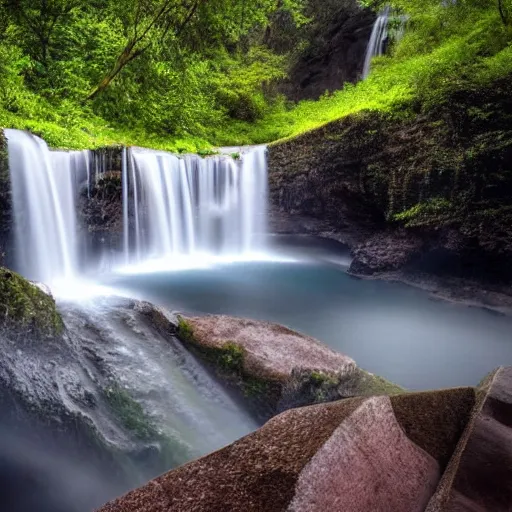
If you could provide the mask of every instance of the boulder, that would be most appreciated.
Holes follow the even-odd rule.
[[[186,321],[193,331],[193,338],[198,345],[214,348],[221,348],[230,340],[244,351],[243,366],[244,370],[252,375],[265,379],[285,381],[294,368],[309,367],[325,372],[352,371],[356,363],[349,357],[334,351],[313,338],[296,332],[281,325],[260,321],[231,317],[222,315],[216,316],[210,316],[187,318]]]
[[[359,512],[422,512],[435,489],[440,476],[439,464],[434,458],[408,439],[395,417],[389,397],[375,397],[367,400],[342,423],[327,441],[317,452],[300,474],[295,490],[295,495],[288,509],[289,512],[318,512],[328,510]]]
[[[299,333],[283,326],[267,322],[224,316],[209,315],[202,317],[180,317],[177,334],[183,343],[212,365],[215,371],[228,382],[237,386],[252,403],[257,415],[267,419],[276,413],[292,407],[356,396],[365,396],[400,393],[402,388],[360,369],[351,358],[335,351],[313,338]]]
[[[465,431],[461,438],[435,495],[430,502],[426,512],[503,512],[512,510],[512,367],[497,369],[479,388],[477,402]]]
[[[435,489],[448,452],[454,449],[474,403],[471,387],[458,389],[368,398],[360,397],[289,410],[273,418],[255,432],[216,452],[161,476],[144,486],[104,506],[99,512],[236,512],[341,510],[348,512],[389,511],[422,511]]]

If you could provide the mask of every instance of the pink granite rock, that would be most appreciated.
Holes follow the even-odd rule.
[[[329,372],[350,372],[356,367],[355,362],[349,357],[333,350],[311,337],[298,333],[278,324],[221,315],[209,315],[202,317],[187,318],[186,322],[193,328],[193,335],[195,340],[202,345],[213,348],[220,348],[230,341],[243,348],[245,352],[244,367],[248,374],[264,378],[283,380],[289,377],[294,368],[309,368]]]
[[[367,399],[356,411],[346,418],[327,441],[317,452],[301,473],[296,486],[296,492],[287,512],[324,512],[328,511],[359,512],[423,512],[438,483],[440,476],[439,464],[434,458],[409,440],[395,418],[390,399],[384,396]]]
[[[512,367],[499,369],[491,375],[479,390],[478,399],[471,418],[450,462],[437,491],[428,506],[427,512],[512,512]]]

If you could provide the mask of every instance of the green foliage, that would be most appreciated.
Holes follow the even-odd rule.
[[[218,361],[219,365],[223,371],[235,372],[237,373],[242,372],[243,368],[243,364],[244,352],[242,347],[233,342],[226,342],[222,347],[220,351],[219,350]]]
[[[272,0],[249,4],[242,0],[197,0],[186,3],[176,0],[108,0],[104,2],[76,0],[1,0],[0,10],[0,126],[26,129],[44,137],[52,147],[69,148],[98,147],[114,143],[146,146],[182,152],[206,152],[215,141],[215,133],[233,118],[251,121],[264,116],[268,108],[266,85],[285,75],[285,61],[262,44],[266,28],[275,12],[288,12],[296,25],[304,22],[302,0],[288,0],[278,5]]]
[[[369,78],[355,85],[348,84],[341,90],[324,96],[318,101],[303,101],[294,105],[278,94],[276,85],[299,55],[307,55],[319,37],[318,32],[337,12],[356,13],[353,1],[288,0],[280,2],[269,0],[251,4],[241,0],[193,1],[187,4],[174,0],[108,0],[104,2],[77,0],[3,0],[0,4],[0,126],[29,130],[45,138],[51,146],[62,148],[95,148],[115,143],[153,147],[172,151],[208,153],[213,145],[234,145],[263,143],[294,136],[345,116],[366,110],[381,111],[404,117],[435,107],[463,85],[483,86],[512,71],[512,0],[460,0],[453,2],[406,0],[368,0],[365,4],[377,10],[387,3],[408,19],[404,38],[392,46],[389,54],[374,60]]]
[[[62,334],[65,326],[57,310],[53,298],[13,271],[0,267],[0,323],[2,327],[25,333],[31,333],[47,337],[53,337]]]
[[[392,54],[374,59],[371,74],[367,79],[355,85],[346,84],[343,90],[324,95],[319,101],[303,101],[293,107],[281,102],[263,119],[250,124],[235,121],[230,125],[228,137],[219,142],[231,144],[236,137],[240,143],[263,143],[297,135],[345,116],[366,110],[386,112],[400,116],[409,116],[417,113],[418,106],[426,110],[434,108],[448,97],[450,93],[463,87],[484,86],[512,71],[512,34],[510,29],[501,22],[499,13],[494,3],[457,3],[444,7],[436,2],[425,8],[418,2],[415,9],[408,11],[399,5],[409,16],[405,35],[401,41],[392,48]]]
[[[182,317],[178,317],[178,321],[177,336],[183,341],[191,343],[194,341],[194,336],[193,329],[189,323]]]
[[[420,223],[438,221],[440,217],[449,217],[453,209],[451,202],[443,198],[432,198],[427,201],[417,204],[405,211],[394,215],[392,220],[404,222],[407,227],[409,227],[420,224]]]
[[[121,422],[123,426],[140,440],[148,440],[155,439],[158,434],[155,427],[146,416],[140,404],[132,398],[128,392],[118,384],[114,383],[103,391],[106,399],[110,405],[116,416]]]

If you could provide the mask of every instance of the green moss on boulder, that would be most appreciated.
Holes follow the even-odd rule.
[[[244,368],[244,360],[247,354],[244,347],[231,340],[227,340],[215,346],[203,342],[195,336],[193,322],[180,316],[178,321],[177,336],[190,349],[208,364],[223,381],[241,391],[243,395],[254,407],[258,415],[265,417],[272,415],[280,396],[281,390],[281,383],[272,379],[266,379],[252,373]]]
[[[351,371],[338,373],[304,369],[297,369],[293,371],[283,388],[278,408],[281,411],[294,407],[305,406],[318,403],[330,402],[344,398],[386,395],[394,395],[404,393],[403,388],[381,377],[370,373],[356,366]]]
[[[44,292],[36,285],[31,283],[13,271],[0,267],[0,326],[21,333],[47,337],[60,336],[64,330],[64,325],[61,317],[56,308],[54,299],[48,294]]]
[[[177,331],[178,337],[212,367],[223,380],[236,386],[250,402],[258,416],[265,418],[288,408],[336,400],[341,398],[401,393],[403,389],[398,386],[358,368],[352,359],[332,350],[316,340],[276,324],[223,316],[210,316],[189,318],[179,317]]]

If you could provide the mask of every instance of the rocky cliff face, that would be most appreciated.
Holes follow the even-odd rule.
[[[310,99],[317,99],[327,91],[331,92],[340,89],[348,82],[355,83],[361,76],[367,46],[375,19],[375,15],[372,11],[361,9],[357,3],[352,1],[338,2],[322,2],[312,6],[315,11],[311,13],[315,21],[307,37],[308,45],[291,68],[289,78],[281,89],[293,100]]]
[[[483,277],[490,281],[509,281],[512,277],[508,263],[512,251],[512,121],[511,81],[509,77],[484,88],[460,90],[429,111],[418,105],[408,116],[397,111],[394,116],[373,112],[348,117],[296,138],[269,146],[270,193],[274,207],[282,214],[303,224],[305,216],[323,221],[318,233],[344,240],[352,246],[355,259],[352,266],[353,272],[365,275],[410,268],[436,273],[441,271],[466,277]]]
[[[12,221],[11,214],[12,210],[11,199],[9,168],[7,146],[7,141],[2,130],[0,130],[0,264],[9,262],[8,253],[11,252],[11,243]]]
[[[122,199],[122,147],[112,146],[93,151],[92,158],[92,167],[93,171],[89,185],[89,190],[82,189],[79,199],[78,210],[79,224],[83,229],[88,231],[90,244],[89,251],[101,253],[106,250],[117,251],[122,248],[123,224]]]

